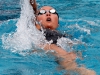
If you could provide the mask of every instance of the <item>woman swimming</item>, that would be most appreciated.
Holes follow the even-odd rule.
[[[58,26],[59,20],[59,16],[55,9],[53,8],[54,7],[46,6],[41,7],[38,11],[37,9],[37,5],[35,0],[30,0],[30,3],[33,8],[35,16],[36,16],[36,28],[41,31],[41,27],[42,27],[44,31],[44,35],[47,41],[51,41],[51,44],[46,44],[44,48],[44,50],[54,50],[54,53],[53,54],[58,58],[60,59],[58,60],[60,65],[66,70],[69,71],[73,71],[79,73],[81,75],[96,75],[94,71],[86,69],[85,67],[78,67],[75,61],[76,57],[76,54],[73,52],[68,52],[66,51],[62,48],[58,46],[57,45],[57,39],[60,38],[64,37],[64,35],[58,32],[56,29]]]

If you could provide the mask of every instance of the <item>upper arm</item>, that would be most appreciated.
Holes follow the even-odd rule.
[[[58,57],[64,58],[65,60],[68,59],[72,60],[76,58],[76,54],[72,52],[70,52],[70,53],[60,47],[56,46],[58,45],[52,44],[50,45],[46,45],[44,49],[47,50],[54,50],[55,51],[55,55]]]
[[[54,50],[55,51],[57,55],[65,55],[69,52],[67,52],[63,49],[60,47],[59,47],[55,44],[46,44],[44,50]]]

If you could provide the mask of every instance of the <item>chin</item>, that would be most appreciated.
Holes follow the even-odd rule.
[[[47,26],[44,28],[49,29],[53,29],[53,27],[51,26]]]

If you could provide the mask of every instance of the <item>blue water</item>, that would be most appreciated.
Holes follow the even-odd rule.
[[[77,39],[83,42],[77,45],[73,46],[74,51],[78,54],[78,52],[82,52],[82,60],[78,59],[75,61],[80,65],[85,65],[86,68],[94,70],[97,74],[98,75],[100,75],[100,37],[99,39],[100,35],[100,1],[98,0],[54,0],[56,1],[48,0],[37,0],[37,2],[40,9],[41,6],[48,5],[53,6],[57,11],[60,17],[59,25],[58,30],[62,32],[66,33],[70,35],[70,39],[73,40]],[[66,72],[64,70],[58,71],[57,69],[59,65],[59,64],[56,63],[54,57],[48,54],[46,54],[42,52],[37,53],[25,52],[23,50],[24,56],[20,51],[16,52],[8,48],[5,48],[5,45],[3,44],[2,37],[5,33],[8,34],[13,33],[11,32],[15,33],[17,28],[16,23],[17,23],[20,16],[21,9],[20,2],[19,0],[0,0],[0,40],[0,75],[62,75]]]

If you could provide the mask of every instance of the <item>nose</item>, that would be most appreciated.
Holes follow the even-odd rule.
[[[51,13],[47,12],[46,11],[46,16],[51,16]]]

